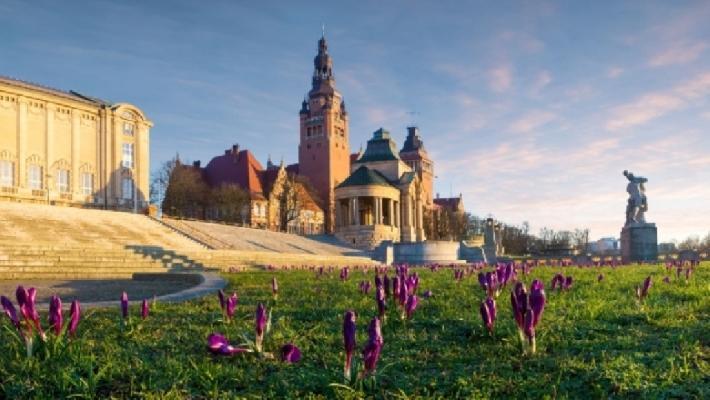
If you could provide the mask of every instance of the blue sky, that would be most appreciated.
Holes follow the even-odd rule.
[[[179,153],[183,159],[207,161],[235,142],[252,150],[264,164],[268,155],[289,163],[297,161],[298,115],[301,100],[309,88],[316,43],[325,22],[336,80],[350,113],[351,148],[356,151],[380,125],[391,131],[401,146],[407,125],[414,119],[436,164],[435,190],[444,195],[463,193],[467,210],[481,216],[492,215],[508,223],[530,222],[534,231],[544,226],[560,229],[590,227],[593,237],[617,236],[623,222],[626,198],[624,168],[648,178],[649,220],[658,224],[660,240],[681,239],[690,234],[704,235],[710,231],[710,29],[710,1],[580,1],[478,2],[450,1],[255,2],[225,1],[39,1],[1,0],[0,11],[0,74],[68,90],[72,89],[109,100],[132,102],[144,110],[155,125],[151,133],[151,161],[153,167]]]

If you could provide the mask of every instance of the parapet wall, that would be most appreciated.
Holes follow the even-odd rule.
[[[393,244],[394,252],[394,263],[405,263],[418,265],[422,264],[441,263],[461,263],[465,261],[459,259],[459,249],[460,245],[458,242],[442,241],[427,241],[423,242],[399,243]]]

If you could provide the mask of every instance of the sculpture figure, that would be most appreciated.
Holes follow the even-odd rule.
[[[644,214],[648,209],[647,201],[644,184],[648,181],[647,178],[634,176],[631,172],[624,170],[623,175],[627,178],[629,182],[626,190],[629,194],[626,211],[626,225],[634,223],[646,223]]]

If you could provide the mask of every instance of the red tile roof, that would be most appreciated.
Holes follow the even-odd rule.
[[[224,184],[237,184],[244,189],[251,193],[263,195],[263,189],[260,174],[264,169],[258,161],[249,150],[237,151],[227,150],[224,155],[218,156],[212,159],[204,169],[204,176],[207,183],[213,187],[218,187]]]

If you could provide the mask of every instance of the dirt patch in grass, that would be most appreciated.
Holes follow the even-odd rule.
[[[66,304],[75,299],[83,303],[87,302],[119,300],[123,291],[127,292],[130,299],[135,301],[177,292],[195,286],[194,280],[178,280],[174,279],[166,280],[145,280],[116,279],[112,280],[36,280],[32,281],[22,280],[0,280],[0,294],[8,297],[14,301],[15,297],[15,291],[18,285],[22,285],[26,288],[33,287],[37,289],[37,303],[47,303],[52,295],[59,295]]]

